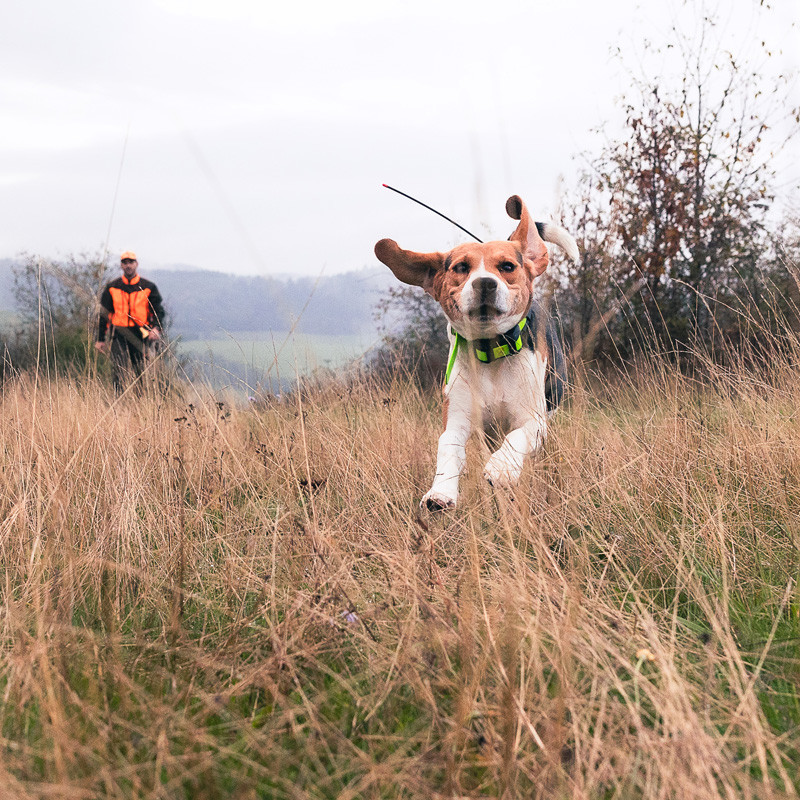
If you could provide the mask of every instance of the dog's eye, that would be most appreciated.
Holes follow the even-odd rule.
[[[508,261],[502,262],[498,265],[498,269],[500,272],[504,272],[508,273],[512,272],[516,269],[517,265],[515,263]]]
[[[451,267],[452,271],[458,274],[464,274],[469,272],[470,268],[468,262],[460,262],[455,264]]]

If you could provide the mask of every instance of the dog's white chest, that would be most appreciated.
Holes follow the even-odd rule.
[[[532,417],[542,417],[546,415],[544,388],[546,361],[539,353],[525,349],[518,353],[488,364],[479,363],[470,353],[460,353],[445,393],[452,405],[461,406],[468,404],[486,420],[513,427]]]

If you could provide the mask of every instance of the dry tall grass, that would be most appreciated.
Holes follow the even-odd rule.
[[[439,517],[418,517],[417,503],[432,476],[440,415],[438,398],[421,394],[408,384],[324,386],[284,402],[237,409],[208,400],[114,397],[92,382],[19,378],[3,387],[0,444],[2,590],[0,670],[3,797],[381,798],[422,797],[661,798],[792,798],[800,788],[800,597],[796,584],[800,555],[800,372],[791,356],[775,359],[759,378],[744,369],[712,372],[692,381],[658,360],[601,387],[574,388],[540,458],[528,465],[516,498],[495,494],[481,482],[481,444],[474,444],[459,511]]]

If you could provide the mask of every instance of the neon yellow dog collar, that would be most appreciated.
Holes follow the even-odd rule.
[[[483,363],[490,363],[518,352],[523,348],[522,332],[526,325],[528,318],[524,318],[509,331],[495,338],[475,340],[472,344],[476,358]],[[450,329],[456,338],[450,354],[445,377],[445,384],[449,383],[450,378],[459,347],[463,344],[469,344],[468,340],[452,328]]]

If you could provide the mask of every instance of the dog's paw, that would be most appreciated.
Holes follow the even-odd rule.
[[[522,457],[515,454],[509,455],[501,450],[493,454],[486,464],[483,473],[484,479],[496,488],[512,488],[518,484],[521,475],[523,463]]]
[[[455,508],[457,498],[444,493],[431,490],[424,496],[420,502],[420,508],[425,509],[431,512],[437,512]]]

